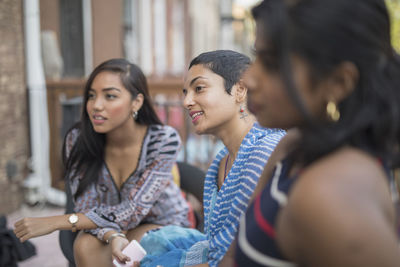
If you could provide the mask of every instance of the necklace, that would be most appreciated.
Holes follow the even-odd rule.
[[[225,164],[224,174],[224,178],[226,178],[227,172],[227,167],[230,156],[229,158],[229,154],[228,154]]]

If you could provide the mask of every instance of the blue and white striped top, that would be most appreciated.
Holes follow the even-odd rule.
[[[270,155],[281,138],[285,135],[285,131],[278,129],[266,129],[255,123],[242,142],[235,160],[232,167],[219,191],[218,190],[217,180],[220,161],[227,155],[228,151],[226,146],[219,152],[209,168],[205,179],[203,200],[205,221],[204,226],[204,231],[209,242],[209,247],[208,262],[211,267],[217,266],[227,251],[235,236],[237,231],[241,215],[245,213],[250,198],[255,188],[259,178]]]

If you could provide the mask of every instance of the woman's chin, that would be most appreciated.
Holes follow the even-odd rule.
[[[108,132],[107,130],[101,127],[93,127],[94,132],[98,133],[99,134],[104,134]]]
[[[209,131],[208,133],[207,129],[208,128],[202,127],[199,125],[195,125],[194,128],[194,132],[199,135],[209,134]]]
[[[194,132],[199,135],[205,134],[204,130],[202,129],[196,129],[195,127]]]

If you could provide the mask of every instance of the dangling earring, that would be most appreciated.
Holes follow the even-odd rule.
[[[327,104],[326,109],[327,114],[330,119],[334,122],[337,122],[340,118],[340,113],[336,105],[333,101],[329,101]]]
[[[132,114],[132,115],[135,121],[136,120],[137,120],[138,115],[138,111],[134,111]]]
[[[240,115],[240,119],[242,119],[248,116],[248,114],[246,113],[244,108],[243,105],[240,105],[240,110],[239,111]]]

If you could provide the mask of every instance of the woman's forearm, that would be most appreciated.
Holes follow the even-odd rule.
[[[98,227],[95,223],[82,213],[75,213],[78,217],[78,222],[74,225],[76,226],[76,230],[85,230],[94,229]],[[58,228],[54,230],[72,230],[73,226],[69,221],[69,217],[73,214],[64,214],[66,215],[61,215],[49,217],[56,223],[57,227]]]
[[[97,228],[99,227],[95,223],[82,213],[75,213],[78,217],[78,221],[76,224],[76,230],[88,230]],[[66,215],[54,216],[53,217],[54,222],[58,223],[58,226],[56,230],[72,230],[72,224],[68,221],[69,217],[73,214],[64,214]],[[118,233],[118,231],[112,230],[105,232],[103,239],[104,242],[109,239],[110,236],[115,233]]]
[[[31,238],[40,236],[45,235],[57,230],[72,230],[75,226],[76,230],[89,229],[93,229],[99,227],[82,213],[77,213],[78,219],[74,226],[68,218],[73,214],[69,214],[53,216],[33,218],[24,218],[18,221],[14,224],[15,228],[14,231],[17,237],[23,242]]]

